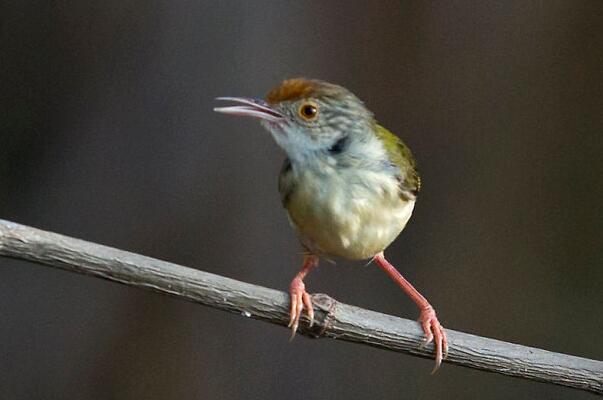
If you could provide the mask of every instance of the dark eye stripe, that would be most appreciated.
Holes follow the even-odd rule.
[[[344,136],[340,138],[328,149],[329,153],[334,154],[338,154],[342,152],[346,145],[348,140],[348,136]]]

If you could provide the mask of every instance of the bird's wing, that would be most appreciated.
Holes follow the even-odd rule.
[[[376,124],[376,134],[382,142],[387,152],[390,161],[399,168],[399,178],[401,194],[406,197],[416,197],[421,187],[421,180],[417,170],[415,160],[409,148],[404,144],[400,138],[379,124]]]

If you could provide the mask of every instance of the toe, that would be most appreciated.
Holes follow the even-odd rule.
[[[299,321],[301,314],[303,310],[303,303],[301,294],[295,296],[295,307],[292,324],[291,327],[292,330],[292,334],[291,338],[293,338],[297,330],[299,325]]]
[[[443,359],[446,359],[448,355],[448,343],[446,333],[444,329],[442,328],[441,327],[442,335],[443,353]]]
[[[290,328],[293,326],[296,319],[296,314],[297,304],[298,300],[296,295],[292,293],[290,297],[290,318],[288,326]]]
[[[435,336],[435,347],[436,353],[435,360],[435,364],[434,368],[431,373],[434,374],[438,370],[441,365],[442,359],[442,336],[438,326],[434,326]]]
[[[435,353],[435,365],[432,374],[436,372],[440,368],[442,361],[446,356],[448,352],[448,344],[445,331],[439,322],[437,317],[433,308],[430,307],[423,310],[419,319],[419,321],[425,334],[425,340],[420,347],[423,347],[433,341],[434,341]]]
[[[314,312],[311,297],[305,290],[302,296],[303,302],[306,308],[307,313],[310,320],[309,326],[312,327],[314,323]]]
[[[425,320],[420,324],[422,324],[422,328],[424,332],[425,336],[424,343],[423,341],[422,346],[426,346],[427,345],[433,341],[434,337],[431,324],[429,320]]]

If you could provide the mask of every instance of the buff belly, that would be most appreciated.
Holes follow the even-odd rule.
[[[291,221],[297,229],[304,244],[311,251],[321,255],[341,257],[354,260],[367,259],[384,250],[403,230],[411,215],[414,207],[414,200],[405,200],[400,196],[397,180],[391,175],[369,171],[351,171],[347,172],[335,171],[321,171],[321,173],[306,172],[300,176],[296,186],[287,203],[287,208]]]

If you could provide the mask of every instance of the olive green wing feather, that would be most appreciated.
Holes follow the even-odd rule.
[[[404,144],[400,138],[379,124],[376,124],[376,134],[383,144],[388,155],[390,162],[399,167],[399,176],[401,195],[405,197],[416,197],[420,190],[421,186],[421,180],[417,170],[415,160],[409,148]]]

